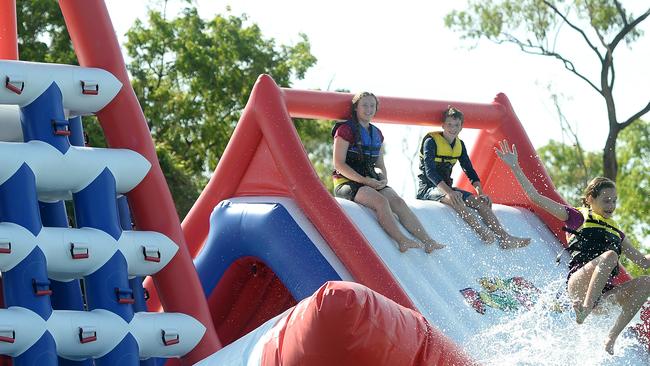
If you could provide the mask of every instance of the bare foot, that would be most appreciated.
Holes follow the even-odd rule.
[[[402,242],[398,242],[399,247],[399,251],[403,253],[412,248],[421,248],[422,246],[420,243],[414,240],[407,239]]]
[[[583,304],[579,301],[577,301],[573,303],[573,308],[575,312],[576,316],[576,323],[578,324],[582,324],[591,311],[591,309],[583,306]]]
[[[485,228],[481,228],[477,230],[477,233],[481,240],[485,242],[486,244],[490,244],[494,242],[496,239],[496,235],[490,230]]]
[[[508,249],[521,248],[526,246],[530,244],[531,239],[529,238],[524,238],[512,236],[509,236],[501,240],[500,247],[504,249]]]
[[[617,338],[612,338],[608,337],[606,340],[605,345],[605,351],[611,355],[615,354],[614,353],[614,347],[616,339]]]
[[[430,253],[434,250],[445,248],[445,245],[441,244],[436,241],[432,239],[424,242],[425,245],[424,250],[425,248],[425,253],[429,254]]]

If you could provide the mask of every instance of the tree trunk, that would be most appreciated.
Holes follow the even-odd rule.
[[[614,181],[616,181],[617,174],[618,170],[618,165],[616,157],[616,144],[618,135],[621,129],[611,125],[603,152],[603,170],[604,176]]]

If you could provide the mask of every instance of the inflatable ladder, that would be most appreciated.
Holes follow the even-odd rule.
[[[145,313],[141,278],[159,271],[172,259],[178,249],[177,244],[158,232],[130,230],[130,219],[124,194],[136,187],[148,173],[151,164],[138,153],[123,149],[105,149],[84,147],[80,116],[96,113],[113,99],[123,85],[111,74],[100,69],[16,61],[0,61],[0,104],[5,105],[0,116],[20,121],[22,136],[6,137],[0,144],[0,265],[6,309],[0,309],[0,354],[12,356],[14,365],[94,364],[101,365],[139,365],[141,360],[157,357],[180,357],[193,349],[203,336],[206,327],[192,317],[179,313]],[[69,227],[64,203],[71,199],[74,205],[76,228]],[[13,123],[4,119],[0,126]]]

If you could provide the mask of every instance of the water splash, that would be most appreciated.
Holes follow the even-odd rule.
[[[607,354],[604,349],[605,337],[620,311],[619,307],[614,304],[602,304],[603,314],[591,314],[582,325],[576,324],[574,314],[570,307],[570,302],[564,291],[558,298],[557,291],[563,284],[556,281],[543,288],[538,302],[528,311],[505,313],[499,322],[471,337],[463,347],[482,365],[532,366],[579,365],[624,365],[635,366],[643,364],[650,364],[650,355],[645,347],[640,345],[634,336],[625,331],[618,339],[616,343],[614,356]],[[631,324],[639,321],[638,316]]]

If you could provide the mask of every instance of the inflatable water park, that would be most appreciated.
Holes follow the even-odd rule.
[[[111,20],[102,0],[63,0],[59,2],[80,66],[19,61],[14,0],[0,2],[0,269],[2,277],[2,307],[0,311],[0,352],[2,365],[328,365],[647,364],[650,314],[645,307],[617,343],[616,356],[603,355],[602,342],[607,327],[596,315],[577,328],[571,309],[560,295],[566,276],[566,265],[555,265],[555,258],[566,243],[560,223],[532,207],[513,177],[492,152],[497,141],[507,139],[518,146],[522,169],[541,193],[563,203],[505,94],[497,94],[492,102],[445,101],[378,96],[381,106],[374,121],[381,123],[439,127],[441,113],[450,103],[465,112],[465,127],[479,132],[469,154],[500,220],[511,234],[533,238],[529,246],[511,251],[483,243],[450,208],[437,202],[406,200],[433,238],[448,246],[429,255],[418,249],[400,253],[369,210],[355,203],[334,198],[317,177],[291,119],[345,120],[349,118],[351,94],[282,88],[269,75],[261,75],[251,89],[249,100],[211,179],[181,224],[163,175],[145,117],[132,88]],[[82,116],[96,115],[109,148],[85,147]],[[68,218],[66,202],[74,208],[74,226]],[[630,279],[623,270],[616,281]]]

